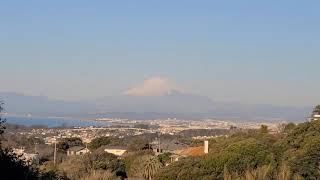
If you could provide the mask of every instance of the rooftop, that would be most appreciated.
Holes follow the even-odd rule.
[[[79,151],[85,149],[85,147],[79,146],[75,146],[70,148],[69,147],[68,151]]]
[[[128,148],[124,146],[104,146],[104,149],[116,149],[127,150]]]
[[[204,150],[204,146],[201,146],[197,147],[192,147],[185,149],[176,151],[177,154],[183,156],[200,156],[205,155]]]

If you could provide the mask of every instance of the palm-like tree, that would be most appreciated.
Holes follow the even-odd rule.
[[[287,180],[291,179],[292,174],[291,173],[289,166],[285,163],[283,163],[280,167],[277,177],[277,180]]]
[[[161,162],[159,161],[157,157],[154,156],[150,158],[145,162],[144,166],[143,177],[148,180],[152,180],[159,169],[163,166]]]

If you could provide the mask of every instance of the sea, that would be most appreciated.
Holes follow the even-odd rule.
[[[101,127],[105,127],[110,125],[110,123],[106,122],[101,122],[90,120],[62,118],[48,118],[28,117],[12,117],[8,116],[10,117],[3,117],[5,118],[7,123],[28,126],[28,127],[33,126],[39,125],[46,126],[50,128],[55,127],[67,126],[68,127],[85,127],[90,126]]]

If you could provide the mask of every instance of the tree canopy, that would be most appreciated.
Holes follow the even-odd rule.
[[[91,141],[88,146],[90,150],[95,150],[103,146],[108,146],[106,145],[113,146],[120,146],[124,145],[123,141],[121,139],[113,137],[98,137],[100,138],[96,138]]]
[[[250,177],[253,179],[282,179],[291,179],[295,178],[308,179],[318,179],[320,176],[320,121],[302,123],[298,125],[291,124],[287,125],[285,133],[277,135],[267,134],[264,127],[258,130],[251,130],[238,132],[228,137],[217,138],[210,141],[210,151],[208,155],[200,157],[190,157],[174,163],[164,168],[156,175],[156,179],[162,180],[175,179],[181,180],[186,179],[247,179]]]
[[[83,146],[83,143],[81,139],[79,138],[73,137],[75,138],[65,138],[58,142],[60,143],[57,144],[57,148],[63,151],[65,151],[71,147],[78,146]]]

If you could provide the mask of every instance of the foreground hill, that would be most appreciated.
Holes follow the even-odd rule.
[[[243,131],[235,133],[229,137],[214,139],[210,141],[210,151],[208,155],[195,158],[187,158],[181,161],[175,163],[163,169],[157,174],[156,179],[161,180],[175,179],[179,180],[204,179],[254,179],[259,180],[263,179],[267,180],[272,179],[288,180],[293,179],[318,179],[320,176],[320,121],[314,121],[312,122],[306,122],[298,125],[290,124],[283,127],[283,133],[276,135],[272,135],[268,134],[264,127],[259,130],[250,130],[244,133]]]

